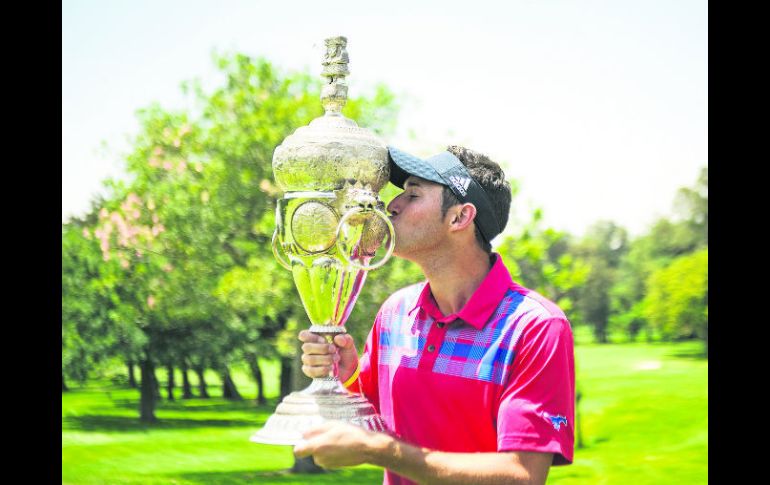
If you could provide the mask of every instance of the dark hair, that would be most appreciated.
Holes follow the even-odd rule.
[[[484,190],[488,196],[501,231],[505,228],[508,220],[512,196],[510,184],[505,178],[505,174],[499,165],[485,155],[463,147],[451,145],[446,149],[458,158],[465,166],[471,176]],[[446,215],[449,208],[460,202],[448,186],[444,186],[442,193],[442,218]],[[474,222],[475,237],[481,248],[488,253],[492,252],[491,243],[485,239]]]

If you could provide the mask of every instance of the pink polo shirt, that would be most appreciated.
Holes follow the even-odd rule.
[[[489,273],[464,307],[456,314],[445,316],[441,314],[426,282],[403,288],[389,297],[379,311],[361,357],[361,377],[348,389],[364,394],[376,407],[395,436],[411,444],[447,452],[529,451],[554,453],[554,465],[570,464],[573,460],[575,387],[572,331],[566,316],[555,304],[535,292],[513,282],[499,255],[495,254],[496,260]],[[386,469],[384,484],[407,484],[414,483]]]

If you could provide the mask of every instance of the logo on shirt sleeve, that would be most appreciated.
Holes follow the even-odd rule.
[[[544,415],[550,422],[556,430],[560,429],[561,425],[567,426],[568,423],[566,417],[559,415],[551,415],[548,413],[544,413]]]

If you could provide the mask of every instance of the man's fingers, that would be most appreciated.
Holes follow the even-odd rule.
[[[331,355],[312,355],[304,354],[300,357],[303,364],[311,366],[330,366],[339,361],[339,356],[335,354]]]
[[[324,337],[312,333],[308,330],[302,330],[298,335],[299,340],[303,342],[310,343],[326,343],[326,339]]]
[[[338,424],[333,421],[326,421],[322,423],[311,427],[302,434],[304,440],[310,440],[315,437],[332,429]]]
[[[355,348],[354,341],[353,337],[348,334],[339,334],[334,337],[334,344],[338,346],[339,348],[344,349],[350,349]]]
[[[307,376],[312,378],[316,378],[327,377],[331,374],[332,370],[332,366],[316,366],[302,365],[302,372]]]
[[[326,432],[335,426],[334,422],[327,421],[311,427],[303,433],[303,440],[294,447],[294,455],[300,458],[311,455],[315,452],[318,444],[318,440],[314,440],[312,439]]]
[[[321,343],[304,343],[301,347],[304,354],[321,355],[331,354],[336,353],[336,348],[333,344]]]
[[[301,458],[312,455],[312,450],[313,452],[311,445],[306,441],[304,441],[299,444],[295,446],[293,452],[296,457]]]

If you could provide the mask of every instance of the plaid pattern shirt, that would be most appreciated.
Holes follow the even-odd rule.
[[[495,255],[495,263],[485,279],[459,313],[446,316],[441,313],[426,282],[409,286],[391,295],[379,311],[361,357],[361,375],[349,390],[363,393],[377,408],[391,431],[399,438],[414,445],[451,452],[532,451],[554,453],[554,464],[570,464],[573,458],[574,424],[574,366],[572,333],[568,320],[557,306],[540,295],[513,282],[499,255]],[[384,483],[413,483],[386,470]]]

